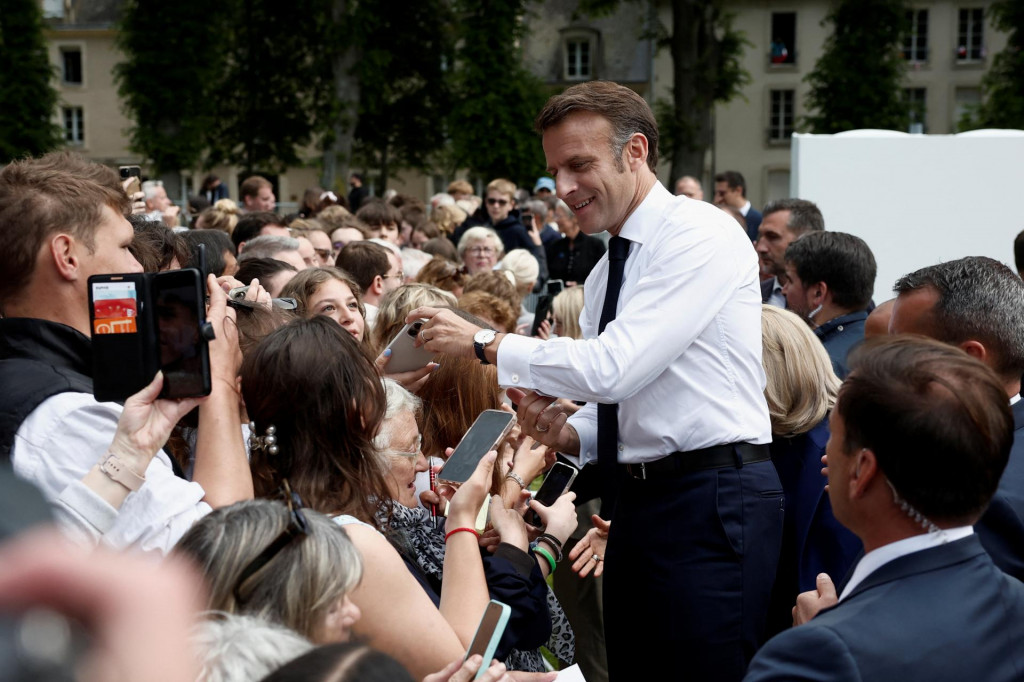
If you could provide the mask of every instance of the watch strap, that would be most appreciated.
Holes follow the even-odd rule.
[[[100,470],[114,481],[124,486],[131,491],[138,491],[145,482],[145,477],[139,474],[130,468],[113,453],[107,453],[106,457],[100,462]]]
[[[474,350],[476,355],[482,364],[486,365],[491,364],[486,357],[484,344],[474,341]]]

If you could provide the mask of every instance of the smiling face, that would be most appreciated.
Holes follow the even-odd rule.
[[[601,115],[583,110],[569,115],[559,123],[544,131],[543,146],[549,172],[555,177],[557,195],[570,206],[583,233],[594,234],[606,230],[615,236],[632,210],[640,202],[634,168],[624,149],[622,157],[616,160],[611,148],[612,127],[609,121]]]
[[[497,262],[498,252],[489,240],[481,240],[477,239],[468,243],[463,255],[463,261],[469,274],[471,275],[492,270]]]
[[[388,455],[389,474],[388,485],[392,499],[406,507],[413,508],[418,506],[415,488],[416,474],[427,470],[428,465],[421,448],[422,443],[413,412],[405,411],[388,420],[391,433]]]
[[[347,284],[335,279],[330,279],[320,286],[316,293],[311,296],[307,306],[309,315],[324,315],[334,320],[354,337],[358,341],[362,340],[365,326],[365,322],[359,308],[358,300]]]

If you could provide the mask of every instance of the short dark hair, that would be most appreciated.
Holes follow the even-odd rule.
[[[972,339],[982,342],[993,357],[993,368],[1003,379],[1018,378],[1024,371],[1024,282],[1004,264],[988,257],[967,257],[923,268],[902,277],[895,284],[894,291],[898,295],[921,289],[929,288],[937,292],[939,299],[932,310],[929,335],[943,342],[956,345]]]
[[[846,430],[842,447],[847,455],[865,447],[873,451],[881,470],[901,498],[930,520],[967,525],[977,520],[995,493],[1013,441],[1013,417],[1001,382],[987,366],[957,348],[915,334],[871,338],[851,355],[852,371],[840,389],[836,409]]]
[[[852,311],[866,308],[871,300],[877,269],[875,258],[864,240],[853,235],[837,232],[813,231],[800,236],[789,245],[785,253],[785,260],[793,264],[800,279],[805,285],[823,282],[827,285],[835,305]]]
[[[739,188],[743,196],[746,197],[746,185],[744,176],[739,171],[722,171],[715,175],[715,182],[725,182],[727,186],[734,189]]]
[[[235,246],[237,252],[240,245],[241,244],[259,236],[261,230],[268,225],[284,225],[283,219],[275,213],[271,212],[253,212],[243,214],[239,219],[237,224],[231,234],[231,239]]]
[[[181,235],[188,246],[190,253],[187,264],[183,266],[199,269],[199,244],[205,245],[205,258],[206,270],[202,273],[204,277],[211,273],[218,277],[222,276],[226,267],[224,256],[225,251],[234,253],[235,249],[230,237],[225,233],[218,230],[191,230]]]
[[[241,262],[234,278],[247,286],[254,278],[259,279],[261,283],[265,283],[282,271],[298,272],[296,268],[291,264],[271,258],[252,258]]]
[[[1016,237],[1014,241],[1014,252],[1015,266],[1019,274],[1024,272],[1024,230],[1022,230]]]
[[[590,81],[572,86],[549,99],[535,120],[535,129],[542,134],[549,128],[559,124],[572,113],[582,111],[598,114],[608,120],[611,126],[611,148],[618,169],[622,170],[621,156],[625,145],[634,133],[641,133],[647,138],[648,144],[647,166],[653,171],[657,170],[659,133],[656,119],[647,102],[638,94],[629,88],[610,81]]]
[[[364,294],[377,276],[383,276],[389,273],[391,265],[388,255],[388,250],[384,247],[369,241],[348,243],[338,254],[335,265],[351,275]]]
[[[180,234],[176,233],[158,221],[149,220],[144,214],[136,214],[126,217],[134,231],[134,237],[128,249],[142,266],[145,272],[154,273],[167,269],[176,259],[180,267],[184,267],[190,256],[190,249]]]
[[[397,226],[401,223],[401,214],[398,209],[387,203],[379,199],[370,199],[364,201],[354,216],[371,228],[375,228],[392,223]]]
[[[819,208],[813,202],[796,198],[788,198],[772,201],[765,205],[762,211],[762,217],[765,218],[771,214],[782,211],[789,211],[790,215],[786,227],[795,234],[801,234],[811,231],[818,231],[825,230],[824,218]]]
[[[272,183],[267,179],[257,175],[253,175],[244,180],[240,185],[239,190],[240,197],[243,199],[248,196],[257,196],[260,190],[264,187],[273,187]]]

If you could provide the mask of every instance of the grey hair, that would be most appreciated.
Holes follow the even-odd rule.
[[[560,210],[566,217],[574,217],[574,213],[567,203],[560,199],[558,199],[555,205],[555,209],[556,215]]]
[[[324,515],[309,509],[302,510],[308,525],[307,535],[287,545],[262,568],[238,586],[238,580],[245,568],[288,527],[292,517],[282,502],[258,499],[245,501],[213,510],[190,528],[175,547],[174,553],[192,560],[204,575],[209,591],[208,609],[252,615],[282,624],[311,639],[316,639],[330,609],[360,582],[363,570],[362,559],[343,528]],[[236,587],[244,601],[236,601]]]
[[[141,184],[141,190],[144,194],[146,200],[154,198],[156,194],[156,189],[163,187],[163,182],[159,180],[147,180]]]
[[[496,249],[499,260],[504,252],[504,245],[497,233],[492,229],[481,226],[478,226],[467,229],[460,239],[457,248],[458,255],[461,259],[471,242],[480,241],[488,241]]]
[[[190,639],[198,650],[198,655],[202,668],[198,682],[247,682],[261,679],[286,663],[314,648],[311,643],[293,630],[260,618],[215,611],[208,613],[208,617],[194,627]]]
[[[528,208],[530,212],[539,217],[542,222],[546,218],[548,210],[548,206],[544,201],[538,200],[531,200],[524,203],[524,208]]]
[[[246,241],[239,259],[266,258],[273,258],[276,254],[286,251],[298,251],[299,243],[297,239],[290,237],[271,235],[262,235]]]
[[[1003,379],[1019,378],[1024,371],[1024,282],[1009,268],[1000,262],[988,257],[967,257],[923,268],[902,277],[894,285],[894,292],[899,295],[926,288],[936,291],[940,298],[931,312],[932,323],[929,336],[954,346],[969,340],[981,341],[993,357],[992,369]]]
[[[762,211],[762,218],[776,212],[789,211],[790,215],[786,227],[795,234],[799,235],[814,230],[825,230],[824,218],[819,208],[813,202],[796,198],[788,198],[767,202]]]
[[[410,412],[417,416],[422,408],[422,401],[416,396],[392,379],[382,379],[386,398],[386,409],[378,432],[374,440],[374,444],[382,453],[390,448],[392,435],[392,428],[391,423],[393,419],[403,412]]]

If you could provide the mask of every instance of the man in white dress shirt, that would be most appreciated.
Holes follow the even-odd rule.
[[[586,281],[581,341],[561,337],[547,341],[481,330],[448,311],[422,307],[409,316],[430,318],[420,335],[427,348],[497,363],[500,384],[521,389],[518,414],[526,432],[583,465],[599,466],[605,479],[620,485],[605,570],[605,618],[610,679],[658,679],[670,659],[695,679],[739,680],[758,645],[779,552],[783,510],[781,486],[766,453],[771,434],[763,387],[757,258],[747,238],[731,224],[732,218],[712,205],[672,196],[656,179],[658,129],[648,105],[634,91],[607,81],[577,85],[550,99],[536,121],[558,196],[571,207],[584,233],[610,232],[609,254],[599,262]],[[552,396],[588,402],[571,418],[560,412]]]

